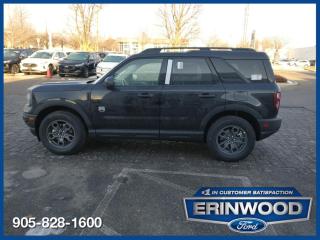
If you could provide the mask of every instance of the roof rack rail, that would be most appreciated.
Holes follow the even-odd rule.
[[[238,48],[220,47],[167,47],[163,48],[151,48],[143,50],[140,54],[158,54],[162,52],[169,52],[172,50],[177,50],[184,51],[182,50],[193,51],[212,51],[216,50],[236,51],[255,51],[255,49],[249,48]]]

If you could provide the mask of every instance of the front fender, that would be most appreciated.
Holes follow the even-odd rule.
[[[69,109],[74,111],[79,114],[89,129],[92,127],[92,122],[88,115],[81,105],[80,105],[75,101],[70,100],[68,99],[58,98],[54,98],[52,99],[46,99],[46,101],[42,103],[39,103],[33,111],[32,111],[34,115],[39,115],[41,112],[50,108],[57,108],[55,109],[64,108]]]

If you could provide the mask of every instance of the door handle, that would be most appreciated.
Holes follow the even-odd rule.
[[[139,92],[138,97],[145,98],[150,98],[154,96],[154,94],[148,93],[140,93]]]
[[[216,96],[216,94],[212,93],[204,92],[206,93],[200,93],[198,96],[201,98],[215,98]]]

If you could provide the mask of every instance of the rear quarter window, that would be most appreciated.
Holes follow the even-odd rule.
[[[243,83],[247,82],[245,80],[237,70],[224,60],[222,59],[216,58],[212,58],[214,59],[211,59],[213,63],[215,68],[219,75],[222,82],[227,83]]]
[[[215,67],[220,76],[221,80],[225,83],[243,83],[248,82],[259,83],[269,81],[264,64],[263,60],[239,60],[241,59],[234,60],[212,59]]]
[[[247,80],[253,82],[264,82],[268,81],[268,79],[264,65],[263,60],[225,60],[234,68]]]

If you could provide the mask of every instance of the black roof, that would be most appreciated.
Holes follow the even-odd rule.
[[[186,48],[182,47],[174,48],[151,48],[147,49],[136,55],[138,57],[144,56],[151,57],[157,57],[161,56],[170,57],[180,57],[184,56],[193,57],[214,57],[226,59],[269,59],[267,55],[263,52],[258,52],[253,49],[249,48],[220,48],[198,47],[188,47]]]

